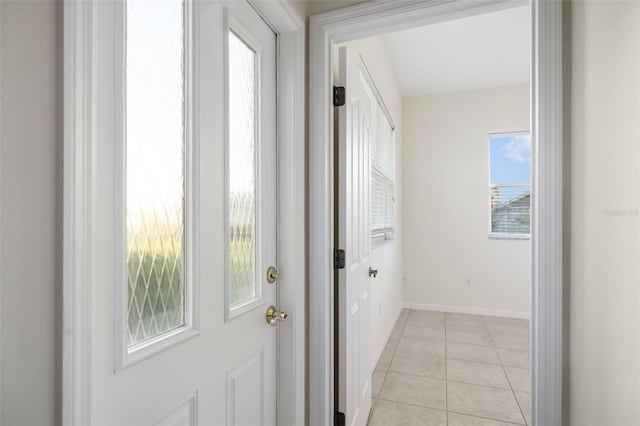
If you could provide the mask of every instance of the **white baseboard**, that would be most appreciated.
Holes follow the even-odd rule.
[[[490,316],[523,319],[530,319],[530,314],[527,312],[519,312],[495,310],[471,307],[465,307],[429,304],[411,303],[405,302],[403,306],[407,309],[421,310],[443,312],[452,313],[469,314]]]

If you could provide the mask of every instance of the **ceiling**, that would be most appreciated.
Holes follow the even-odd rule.
[[[528,5],[490,13],[453,20],[389,34],[384,36],[385,41],[393,66],[397,83],[402,96],[416,96],[526,83],[530,80],[531,11]]]

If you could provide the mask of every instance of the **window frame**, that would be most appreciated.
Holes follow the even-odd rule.
[[[183,168],[184,190],[183,219],[184,223],[183,238],[184,322],[181,326],[167,331],[154,337],[130,346],[128,342],[128,285],[126,208],[127,204],[126,175],[126,163],[127,159],[126,146],[126,114],[127,8],[126,2],[118,2],[115,11],[115,95],[116,110],[114,123],[116,136],[115,147],[115,187],[114,196],[116,237],[115,238],[115,268],[117,280],[115,287],[115,346],[116,372],[128,367],[200,334],[199,305],[199,281],[196,268],[198,252],[199,219],[194,195],[199,191],[197,152],[198,148],[198,141],[193,131],[197,101],[197,91],[194,86],[196,80],[194,75],[193,56],[194,47],[193,0],[182,0],[183,10],[183,53],[184,127]]]
[[[492,229],[492,204],[491,206],[492,188],[493,184],[491,180],[491,141],[493,136],[521,136],[525,135],[531,137],[531,132],[527,130],[520,130],[516,131],[490,132],[487,139],[488,153],[488,194],[487,198],[488,218],[488,238],[492,240],[531,240],[531,223],[529,227],[529,233],[515,233],[493,232]],[[532,176],[531,169],[531,160],[530,163],[530,181]],[[532,184],[529,182],[530,193],[532,197],[531,190]],[[531,215],[532,204],[530,202],[530,213]]]
[[[377,125],[378,110],[380,111],[390,129],[391,136],[390,141],[392,153],[392,157],[393,175],[391,179],[392,189],[392,197],[394,202],[393,210],[392,227],[385,227],[373,228],[371,221],[372,216],[371,211],[372,202],[369,203],[369,222],[368,226],[371,249],[375,249],[391,241],[395,240],[396,218],[396,204],[397,184],[396,155],[396,126],[390,113],[371,75],[362,55],[360,55],[360,73],[361,81],[370,99],[372,116],[375,113]],[[371,196],[373,161],[369,160],[369,192]]]
[[[396,185],[395,154],[395,139],[396,133],[394,128],[392,128],[391,133],[390,142],[392,146],[393,156],[393,173],[394,175],[391,183],[393,188],[392,192],[394,204],[393,205],[394,212],[393,213],[393,225],[390,227],[384,227],[374,228],[370,222],[369,225],[369,229],[371,245],[371,249],[375,249],[386,244],[388,242],[395,240],[396,218]],[[370,184],[370,194],[371,192],[371,187],[373,179],[373,163],[371,160],[369,170],[370,176],[369,180]],[[371,212],[368,217],[372,217]]]
[[[262,263],[263,255],[262,214],[263,198],[262,173],[261,169],[262,147],[261,139],[262,135],[262,54],[264,47],[242,23],[225,7],[223,13],[223,56],[224,78],[224,119],[225,175],[225,203],[224,207],[225,227],[225,260],[224,281],[225,303],[225,322],[230,321],[265,304],[263,295],[264,285],[261,272],[266,269]],[[255,157],[254,161],[255,173],[255,200],[254,211],[255,215],[254,264],[255,296],[251,298],[235,304],[231,303],[230,272],[230,246],[229,242],[230,228],[229,220],[230,205],[229,201],[230,189],[229,185],[230,161],[229,152],[230,136],[229,105],[230,84],[229,71],[229,36],[231,32],[255,53],[254,64],[255,79],[254,83],[255,121],[254,127],[255,135]]]

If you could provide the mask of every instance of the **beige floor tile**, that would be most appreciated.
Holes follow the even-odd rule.
[[[448,426],[513,426],[513,423],[507,423],[499,421],[493,420],[472,416],[449,412],[448,415]]]
[[[515,325],[497,324],[487,324],[486,326],[492,336],[506,336],[504,337],[513,336],[523,336],[528,337],[530,333],[528,326]]]
[[[470,361],[448,359],[447,364],[447,380],[452,381],[509,389],[509,385],[502,366],[481,363]]]
[[[445,314],[444,312],[439,311],[423,310],[413,309],[409,311],[409,318],[415,319],[420,317],[421,318],[435,318],[444,320]]]
[[[531,425],[531,393],[516,391],[515,393],[518,403],[525,418],[527,425]]]
[[[472,322],[479,321],[484,322],[484,320],[483,316],[470,314],[454,313],[445,313],[445,317],[447,321],[467,321]]]
[[[385,377],[387,373],[385,370],[381,370],[375,369],[372,374],[372,397],[377,398],[379,394],[383,384]]]
[[[492,419],[521,424],[524,424],[524,420],[511,390],[492,388],[475,385],[465,384],[452,382],[448,382],[447,387],[448,409],[454,412]]]
[[[398,353],[394,357],[389,368],[390,371],[406,374],[422,376],[440,379],[445,379],[445,356],[427,356]]]
[[[426,311],[420,311],[412,310],[408,316],[407,323],[416,324],[426,324],[434,326],[444,326],[444,313],[440,312]]]
[[[388,369],[392,359],[395,351],[389,350],[383,350],[383,351],[380,357],[376,366],[376,369],[382,370],[386,370]]]
[[[510,349],[503,349],[501,348],[497,350],[502,364],[507,367],[530,368],[530,353],[527,351],[516,350]]]
[[[384,348],[385,351],[395,351],[396,349],[401,336],[401,334],[396,335],[392,334],[388,340]]]
[[[472,344],[488,346],[492,346],[492,342],[490,337],[487,331],[469,330],[447,329],[446,334],[446,338],[447,342],[452,342]]]
[[[492,339],[494,344],[496,348],[507,349],[519,350],[524,351],[530,351],[529,338],[528,336],[512,336],[496,335],[492,335]]]
[[[486,331],[486,326],[482,317],[477,315],[455,314],[446,314],[445,319],[447,329],[456,329],[474,331]]]
[[[529,327],[529,320],[524,319],[512,318],[499,317],[487,316],[483,316],[484,320],[487,325],[492,324],[519,326]]]
[[[392,329],[391,337],[397,337],[401,336],[403,330],[406,324],[406,320],[401,321],[400,319],[399,319],[394,326],[393,331]]]
[[[445,381],[424,377],[406,375],[393,372],[388,372],[378,398],[387,400],[437,409],[445,409],[446,405],[446,392]]]
[[[405,325],[407,321],[409,314],[410,313],[407,313],[401,312],[399,316],[394,325],[394,329],[393,332],[396,333],[401,333],[401,332]]]
[[[370,426],[446,426],[446,413],[443,411],[420,407],[403,404],[382,400],[378,400],[369,423]]]
[[[501,364],[495,349],[491,346],[485,346],[475,345],[453,342],[447,342],[446,347],[446,354],[448,359],[457,359],[481,362],[498,365]]]
[[[512,367],[504,367],[511,386],[514,390],[518,391],[531,392],[531,374],[529,369],[525,369]]]
[[[411,354],[421,356],[445,356],[445,346],[444,342],[440,341],[410,338],[406,337],[402,337],[397,347],[396,354]]]
[[[432,340],[440,340],[444,341],[445,337],[445,331],[444,327],[439,325],[433,326],[428,324],[408,323],[405,327],[402,335],[406,337],[415,338],[427,339]]]
[[[376,398],[372,398],[370,412],[369,410],[369,415],[368,415],[366,424],[369,425],[371,421],[372,416],[375,409],[375,406],[378,400]]]

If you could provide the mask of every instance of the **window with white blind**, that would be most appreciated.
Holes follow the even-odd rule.
[[[372,241],[374,247],[385,241],[394,239],[395,217],[395,166],[394,143],[394,128],[389,114],[365,66],[362,75],[370,94],[372,107],[371,116],[370,151],[370,229]]]
[[[528,132],[491,134],[489,138],[490,160],[490,215],[489,234],[491,238],[529,238],[530,232],[531,202],[531,186],[530,182],[531,172],[531,140]]]

